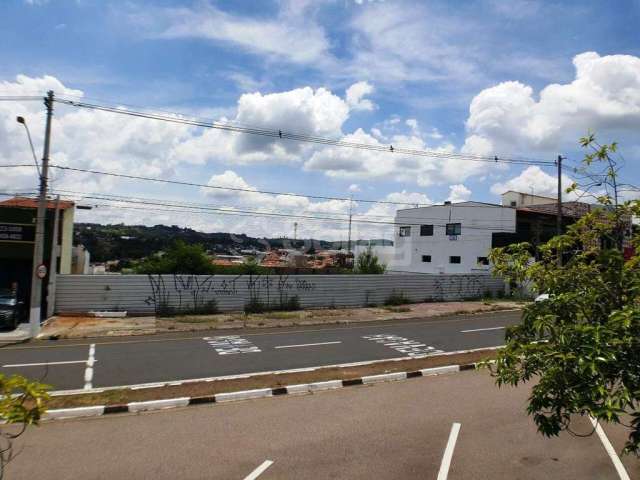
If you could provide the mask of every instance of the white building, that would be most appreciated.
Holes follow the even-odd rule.
[[[449,202],[441,205],[398,210],[395,219],[395,255],[391,271],[435,274],[444,273],[477,273],[488,272],[489,268],[487,257],[491,248],[494,233],[514,233],[516,229],[516,208],[472,201],[453,204]]]

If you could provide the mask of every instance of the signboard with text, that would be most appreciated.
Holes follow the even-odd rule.
[[[23,224],[0,223],[0,242],[34,242],[35,236],[35,225]]]

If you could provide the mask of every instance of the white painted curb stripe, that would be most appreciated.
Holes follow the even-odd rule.
[[[339,388],[343,388],[342,380],[333,380],[329,381],[319,382],[309,384],[309,392],[328,390]]]
[[[220,393],[215,395],[215,400],[217,403],[238,400],[252,399],[259,398],[268,397],[272,396],[272,388],[265,388],[263,389],[259,389],[243,391],[235,392],[224,393]]]
[[[453,423],[447,444],[443,457],[438,475],[437,480],[447,480],[451,462],[457,439],[461,425],[460,423]]]
[[[270,460],[265,460],[263,463],[247,476],[244,480],[254,480],[273,464],[274,462]]]
[[[180,397],[182,398],[177,398],[139,402],[131,402],[127,405],[130,412],[134,413],[144,411],[155,410],[178,407],[188,406],[190,397]]]
[[[428,368],[420,370],[423,376],[430,376],[449,373],[459,372],[460,370],[459,365],[452,365],[448,366]]]
[[[375,383],[392,381],[403,380],[407,378],[406,372],[395,372],[393,373],[374,375],[362,377],[363,384],[373,384]]]
[[[310,388],[310,384],[298,384],[296,385],[286,386],[287,393],[290,394],[297,395],[310,393],[311,389]]]
[[[63,419],[85,417],[101,416],[104,412],[105,406],[91,406],[89,407],[70,408],[64,409],[50,410],[46,412],[43,417],[47,420],[52,419]]]
[[[631,480],[625,468],[615,450],[609,440],[606,434],[599,423],[592,417],[590,417],[590,420],[595,429],[597,434],[601,441],[607,453],[611,459],[614,466],[621,480]]]

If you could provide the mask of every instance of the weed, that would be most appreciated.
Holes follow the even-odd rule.
[[[398,306],[407,304],[412,303],[410,299],[402,292],[397,292],[394,290],[387,298],[384,303],[385,306]]]

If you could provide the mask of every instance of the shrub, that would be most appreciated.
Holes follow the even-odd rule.
[[[412,303],[410,299],[402,292],[393,291],[386,299],[384,303],[385,306],[398,306],[407,304]]]
[[[260,300],[255,297],[251,297],[244,307],[244,313],[246,314],[259,313],[263,313],[268,310],[267,306]]]

